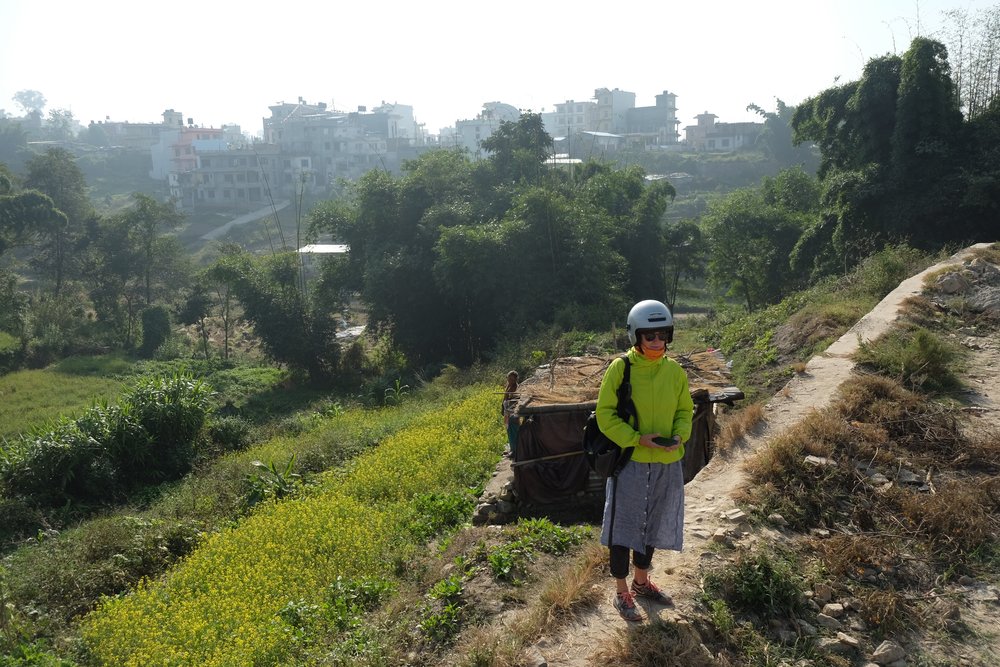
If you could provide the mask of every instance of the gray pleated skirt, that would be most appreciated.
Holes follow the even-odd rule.
[[[613,479],[607,480],[601,543],[610,547],[609,534],[615,544],[642,552],[649,546],[659,549],[681,550],[683,542],[684,498],[683,461],[678,461],[670,464],[652,463],[639,463],[630,460],[618,476],[616,495],[612,493]],[[615,503],[613,532],[611,529],[612,502]]]

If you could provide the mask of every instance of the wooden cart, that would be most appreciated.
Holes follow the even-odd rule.
[[[603,493],[604,481],[591,474],[582,453],[581,440],[585,422],[595,407],[601,380],[607,368],[617,355],[560,358],[539,368],[520,384],[512,417],[521,421],[511,466],[515,493],[520,501],[539,503],[558,502],[582,492]],[[722,403],[730,405],[744,397],[743,392],[731,385],[727,364],[720,353],[710,350],[686,355],[669,354],[687,371],[694,408],[692,436],[685,445],[684,469],[686,482],[690,481],[712,458],[716,405]]]

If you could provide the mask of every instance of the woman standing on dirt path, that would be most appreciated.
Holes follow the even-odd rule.
[[[615,607],[625,620],[638,621],[644,618],[636,606],[636,597],[662,604],[672,604],[672,599],[649,580],[649,569],[655,548],[680,551],[682,547],[684,506],[683,443],[691,436],[693,407],[686,373],[676,361],[665,356],[666,346],[673,338],[673,318],[668,308],[661,302],[647,299],[634,305],[628,314],[627,329],[632,348],[627,353],[630,365],[631,396],[638,414],[638,431],[617,414],[617,391],[623,380],[625,363],[620,357],[611,363],[602,380],[596,410],[598,424],[602,432],[622,448],[634,447],[632,456],[615,480],[608,479],[601,542],[609,547],[611,575],[616,579]],[[635,569],[631,588],[627,584],[630,550]]]

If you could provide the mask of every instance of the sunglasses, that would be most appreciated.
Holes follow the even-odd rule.
[[[668,341],[669,336],[668,332],[664,331],[652,331],[648,332],[644,332],[641,334],[643,339],[647,342],[652,342],[657,339],[665,342]]]

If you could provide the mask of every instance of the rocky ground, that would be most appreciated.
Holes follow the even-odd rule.
[[[700,590],[700,564],[723,557],[714,542],[740,545],[755,540],[788,540],[778,521],[770,527],[749,526],[732,496],[745,482],[743,463],[747,457],[812,411],[826,407],[855,369],[851,357],[861,340],[872,340],[888,330],[895,321],[905,300],[922,292],[926,276],[948,275],[950,269],[961,269],[967,250],[903,282],[826,352],[812,359],[804,370],[766,404],[764,420],[736,446],[716,458],[686,487],[685,549],[681,552],[658,552],[653,562],[653,579],[674,596],[675,607],[645,607],[648,624],[657,617],[684,625],[695,615],[696,600]],[[580,611],[573,620],[540,639],[529,653],[535,667],[546,664],[552,667],[582,667],[607,663],[606,652],[630,630],[611,605],[613,582],[609,577],[596,583],[598,604]],[[849,620],[850,600],[831,599],[831,590],[812,591],[823,627],[811,628],[821,649],[855,654],[851,664],[907,665],[907,647],[894,643],[877,645],[861,631],[855,631]],[[995,617],[1000,599],[997,588],[971,580],[961,580],[956,591],[964,601],[960,610],[942,608],[942,614],[959,614],[974,636],[986,638],[981,647],[942,647],[941,652],[952,657],[935,664],[1000,665],[1000,624]],[[964,380],[970,388],[966,403],[971,424],[1000,426],[1000,336],[996,330],[987,335],[967,335],[962,341],[973,353]],[[985,284],[969,299],[985,299],[986,307],[997,308],[996,287]],[[947,279],[960,282],[947,289],[968,291],[971,285],[960,277]],[[934,655],[936,647],[921,645],[921,652]]]

